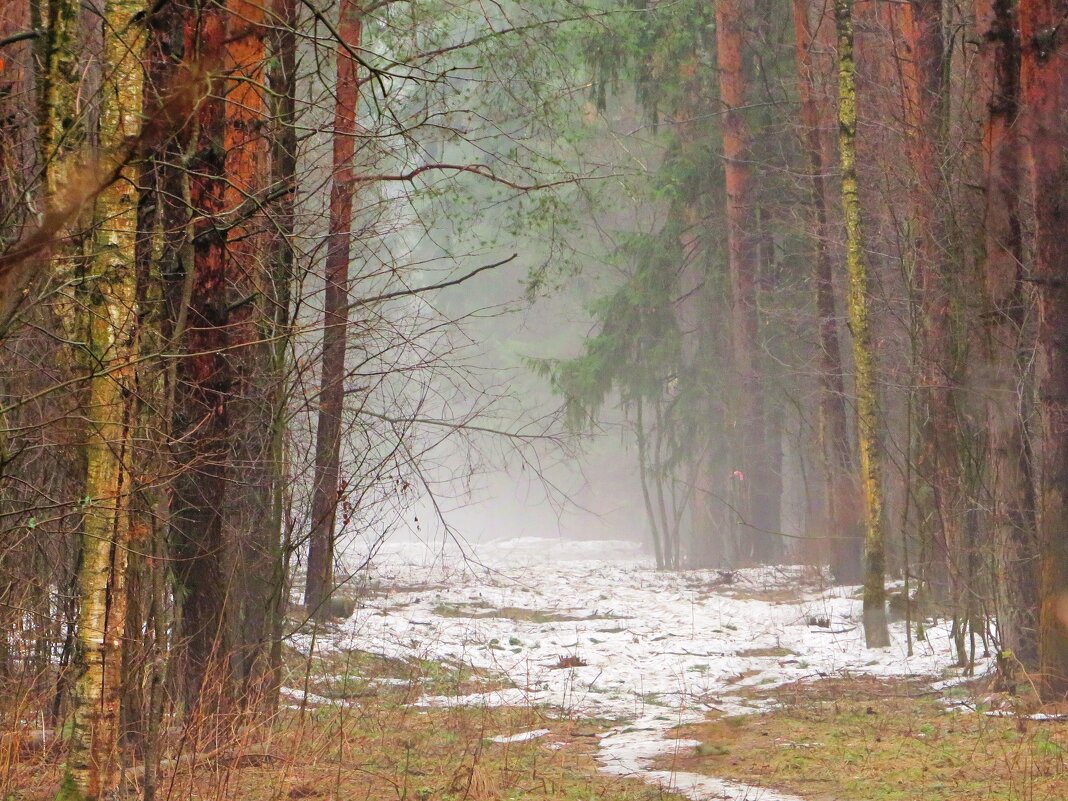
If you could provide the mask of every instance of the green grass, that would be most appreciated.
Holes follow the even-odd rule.
[[[681,729],[679,736],[700,740],[701,745],[692,751],[658,765],[662,768],[692,771],[774,788],[819,801],[916,801],[1064,801],[1068,796],[1068,730],[1064,724],[948,711],[935,695],[916,683],[859,678],[830,680],[763,691],[784,701],[784,706],[768,714],[719,719]]]

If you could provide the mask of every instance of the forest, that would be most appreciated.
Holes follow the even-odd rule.
[[[534,0],[0,0],[0,797],[6,801],[366,799],[435,801],[882,800],[1068,799],[1068,0]]]

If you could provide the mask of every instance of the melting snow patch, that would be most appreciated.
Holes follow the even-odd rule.
[[[817,589],[804,583],[803,567],[739,569],[732,588],[719,587],[717,571],[656,572],[631,544],[526,538],[478,546],[475,563],[420,544],[388,543],[376,556],[368,579],[396,589],[387,596],[365,597],[351,618],[338,629],[319,633],[317,648],[355,648],[401,659],[463,663],[509,678],[513,688],[466,695],[423,697],[420,705],[533,705],[554,707],[571,716],[592,716],[619,721],[621,726],[602,739],[598,757],[605,771],[663,781],[694,799],[793,801],[789,796],[704,777],[652,771],[652,759],[675,746],[667,730],[676,724],[701,720],[708,708],[739,715],[764,704],[737,697],[745,688],[768,687],[840,674],[884,676],[939,676],[952,657],[948,623],[932,623],[909,657],[904,623],[890,624],[891,647],[867,650],[861,625],[862,603],[855,586]],[[515,608],[546,612],[567,608],[570,619],[528,620],[503,617],[447,617],[439,611],[476,603],[483,609]],[[293,644],[308,649],[309,637],[298,634]],[[830,627],[809,626],[817,618]],[[988,669],[987,659],[976,670]]]
[[[289,687],[281,687],[278,692],[283,696],[298,701],[302,704],[321,705],[321,706],[334,705],[349,705],[341,700],[327,697]]]
[[[710,801],[715,798],[724,801],[804,801],[798,797],[780,793],[776,791],[693,773],[660,771],[649,771],[645,773],[646,780],[655,782],[665,789],[677,792],[697,801]]]
[[[1001,710],[989,710],[982,713],[987,716],[994,717],[1018,718],[1034,721],[1060,721],[1068,719],[1068,714],[1041,713],[1023,714],[1017,713],[1011,710],[999,709]]]
[[[493,743],[509,743],[524,742],[542,737],[550,733],[550,729],[538,729],[530,731],[516,734],[508,736],[504,735],[497,736],[490,738]]]

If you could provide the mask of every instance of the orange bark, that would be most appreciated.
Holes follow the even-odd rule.
[[[748,502],[740,511],[748,533],[753,557],[767,561],[776,558],[780,540],[775,535],[779,527],[779,497],[773,497],[770,454],[766,439],[765,388],[758,361],[759,345],[757,298],[757,278],[759,267],[758,224],[754,200],[754,186],[750,157],[751,137],[745,117],[748,78],[744,54],[745,20],[752,17],[752,3],[716,2],[716,28],[720,99],[725,112],[723,119],[723,150],[725,171],[728,254],[731,290],[733,354],[742,394],[737,406],[743,410],[736,456],[748,487]]]
[[[268,608],[271,589],[261,578],[273,574],[278,547],[270,535],[272,471],[271,425],[273,417],[270,400],[277,377],[272,370],[273,357],[269,342],[271,309],[267,299],[273,297],[264,196],[269,178],[268,109],[265,92],[266,34],[264,1],[260,0],[227,0],[226,96],[224,137],[226,189],[224,197],[227,231],[225,255],[230,351],[226,362],[232,387],[228,404],[228,477],[222,529],[227,560],[224,569],[229,589],[227,625],[233,651],[229,656],[235,681],[243,685],[243,697],[265,676],[268,647]]]
[[[176,457],[182,468],[176,479],[171,513],[174,532],[175,569],[181,606],[180,633],[184,644],[181,671],[186,702],[193,704],[200,698],[201,688],[226,644],[222,642],[225,587],[220,559],[223,543],[221,514],[225,497],[224,448],[228,436],[227,399],[231,388],[225,362],[228,345],[225,258],[226,235],[221,226],[225,206],[224,143],[225,113],[219,72],[225,32],[223,9],[212,2],[187,19],[184,50],[187,62],[197,66],[209,77],[208,93],[197,110],[198,141],[189,168],[189,196],[195,219],[193,230],[194,269],[183,348],[187,355],[178,362],[174,430],[178,446]]]

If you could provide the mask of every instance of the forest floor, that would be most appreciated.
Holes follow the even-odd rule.
[[[334,801],[605,801],[684,801],[679,797],[634,778],[611,776],[599,771],[595,758],[600,737],[613,725],[609,721],[563,719],[536,707],[458,706],[443,708],[422,706],[417,702],[426,690],[447,694],[499,685],[501,681],[457,665],[420,660],[389,659],[350,649],[308,658],[291,650],[286,655],[288,678],[303,689],[286,691],[278,716],[245,728],[216,752],[202,751],[185,742],[186,731],[171,734],[156,797],[170,801],[273,801],[330,799]],[[0,772],[0,797],[5,801],[52,801],[60,786],[62,753],[56,748],[33,751]],[[140,798],[142,773],[133,770],[120,798]]]
[[[985,682],[959,687],[949,696],[958,706],[947,706],[947,698],[922,680],[855,677],[793,683],[775,689],[776,708],[760,715],[728,716],[677,728],[673,733],[693,745],[656,760],[658,770],[706,773],[738,782],[766,784],[812,801],[910,801],[921,798],[925,801],[999,800],[1062,801],[1068,797],[1068,768],[1065,763],[1068,735],[1063,721],[1029,713],[1025,708],[993,710],[980,700],[978,708],[971,707],[971,699],[984,696],[987,703],[1006,700],[1004,696],[979,692]]]
[[[1012,697],[990,691],[991,660],[979,651],[974,678],[954,668],[946,623],[928,619],[910,657],[904,622],[891,623],[891,648],[864,648],[857,589],[829,587],[817,570],[801,567],[667,573],[654,571],[632,545],[531,539],[492,544],[463,555],[406,543],[382,548],[351,590],[354,613],[344,622],[300,630],[290,641],[281,714],[217,758],[172,763],[165,771],[159,798],[206,801],[306,799],[397,801],[650,801],[654,799],[756,801],[1063,801],[1068,798],[1068,725],[1056,714],[1037,714],[1026,693]],[[23,783],[0,787],[0,797],[20,801],[50,798],[58,774],[56,760],[18,766]]]
[[[991,660],[977,641],[976,680],[953,668],[947,623],[925,619],[923,638],[908,637],[902,620],[891,624],[892,647],[873,651],[864,648],[858,588],[831,588],[817,570],[798,566],[750,569],[727,574],[716,571],[656,572],[631,544],[525,539],[481,546],[464,558],[416,545],[397,544],[379,552],[357,591],[357,609],[347,622],[316,633],[316,653],[371,652],[384,658],[449,667],[465,666],[479,677],[447,689],[426,685],[414,704],[429,710],[537,709],[545,717],[527,732],[548,753],[565,753],[573,744],[556,736],[557,725],[596,720],[597,744],[587,752],[605,775],[636,778],[691,798],[776,801],[866,801],[877,799],[1067,799],[1066,729],[1059,719],[1033,719],[1021,700],[989,693]],[[311,651],[311,636],[297,637],[299,650]]]

